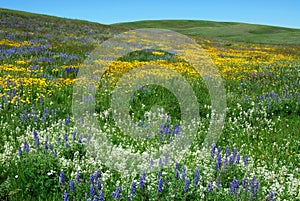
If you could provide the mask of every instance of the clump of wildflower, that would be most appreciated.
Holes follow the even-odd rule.
[[[112,193],[112,197],[118,199],[122,198],[121,197],[121,188],[118,186],[117,186],[115,191],[113,192]]]

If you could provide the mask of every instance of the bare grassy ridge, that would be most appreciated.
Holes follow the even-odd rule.
[[[150,20],[148,21],[141,21],[121,23],[113,24],[113,26],[120,27],[124,27],[133,29],[138,28],[155,28],[170,29],[189,36],[194,36],[206,38],[215,38],[239,42],[259,43],[264,44],[279,44],[300,45],[300,29],[296,29],[280,27],[241,23],[227,22],[201,21],[203,20]]]

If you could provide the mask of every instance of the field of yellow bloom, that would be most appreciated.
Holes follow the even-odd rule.
[[[228,41],[219,39],[192,37],[210,57],[223,81],[226,95],[226,116],[217,142],[211,146],[209,150],[203,151],[203,142],[208,135],[212,118],[216,115],[210,99],[211,92],[206,85],[205,79],[211,78],[200,75],[195,68],[182,58],[167,51],[150,49],[132,52],[114,61],[106,60],[96,60],[94,64],[99,65],[109,61],[110,65],[96,84],[96,94],[82,97],[84,104],[79,107],[90,109],[89,104],[95,104],[95,109],[92,114],[80,113],[80,119],[75,119],[72,106],[74,102],[74,83],[80,83],[84,86],[89,86],[89,80],[78,77],[79,73],[90,66],[83,64],[95,48],[104,41],[126,30],[119,28],[81,21],[34,15],[25,15],[20,12],[1,10],[0,15],[0,159],[0,200],[190,200],[300,200],[300,122],[300,45],[260,44]],[[134,89],[128,101],[128,111],[133,130],[122,130],[118,121],[114,119],[114,108],[110,105],[122,76],[142,66],[160,66],[182,75],[193,91],[199,104],[199,119],[183,124],[181,105],[174,94],[166,88],[153,84],[142,86]],[[184,153],[177,147],[172,147],[172,143],[189,132],[191,127],[197,128],[193,133],[194,137]],[[151,73],[165,80],[173,80],[176,75],[160,70]],[[140,158],[141,164],[129,164],[126,160],[125,155]],[[145,156],[154,149],[163,153],[156,160]],[[127,81],[148,76],[146,70],[141,70]],[[127,171],[130,165],[145,167],[145,171]],[[100,141],[93,151],[89,148],[95,138]],[[95,150],[107,151],[106,155],[99,158]],[[173,153],[164,152],[164,148],[170,144]],[[93,69],[92,75],[98,75],[102,70]],[[181,161],[173,160],[175,153],[180,156]],[[118,158],[117,164],[110,165],[114,158]],[[138,132],[146,136],[134,137]],[[98,127],[90,127],[93,122]],[[112,149],[106,149],[109,143]]]

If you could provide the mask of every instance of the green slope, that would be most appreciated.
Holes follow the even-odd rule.
[[[101,29],[115,30],[115,34],[129,29],[146,28],[160,28],[173,30],[186,35],[205,38],[212,38],[242,42],[273,44],[296,45],[300,45],[300,29],[296,29],[280,27],[230,22],[221,22],[197,20],[151,20],[119,23],[110,25],[105,25],[98,23],[81,20],[62,18],[51,16],[31,13],[0,8],[1,20],[5,16],[7,20],[10,16],[22,18],[37,18],[42,21],[47,22],[51,21],[51,23],[45,23],[46,26],[52,26],[56,27],[61,23],[67,23],[71,24],[71,29],[77,26],[79,31],[75,34],[79,34],[85,26],[89,27],[93,27],[94,30]],[[9,29],[8,25],[2,21],[2,31]],[[18,27],[22,29],[27,29],[26,24],[23,24],[23,27]],[[83,31],[88,32],[88,29]]]
[[[203,21],[201,20],[150,20],[148,21],[141,21],[113,24],[113,26],[133,29],[140,28],[160,28],[173,30],[186,35],[193,36],[208,38],[213,38],[236,41],[241,42],[262,43],[271,44],[287,44],[300,45],[300,29],[296,29],[280,27],[251,24],[242,23],[226,22]]]

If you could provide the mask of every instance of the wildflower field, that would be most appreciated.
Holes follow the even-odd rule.
[[[289,44],[262,44],[247,42],[239,42],[206,37],[191,36],[211,58],[222,78],[226,94],[226,114],[223,126],[217,142],[211,145],[208,150],[203,151],[203,143],[209,132],[210,120],[214,114],[211,105],[210,94],[204,80],[189,63],[172,53],[160,50],[148,50],[132,52],[111,63],[110,67],[101,78],[95,95],[86,97],[85,103],[95,102],[95,112],[92,116],[97,120],[100,129],[90,129],[89,115],[83,113],[77,125],[72,112],[73,83],[82,81],[77,76],[92,51],[104,41],[129,29],[113,26],[109,26],[83,21],[44,16],[1,9],[0,14],[0,196],[0,200],[151,200],[300,200],[300,46]],[[114,169],[106,162],[119,155],[133,152],[143,159],[146,151],[159,149],[187,131],[190,126],[182,126],[181,109],[174,94],[165,88],[155,85],[139,86],[132,94],[128,104],[133,126],[144,131],[145,137],[128,136],[119,128],[113,117],[113,110],[110,103],[114,92],[122,75],[143,65],[159,65],[177,72],[182,75],[193,90],[199,104],[199,119],[188,123],[199,128],[193,133],[194,139],[179,161],[174,161],[172,157],[173,153],[166,153],[157,160],[150,159],[141,165],[141,171],[117,171],[128,165],[126,160],[120,159]],[[98,158],[89,147],[94,137],[101,135],[108,139],[115,150],[106,155],[107,161]],[[172,75],[157,71],[157,75],[172,81]],[[101,143],[97,147],[101,150]]]

